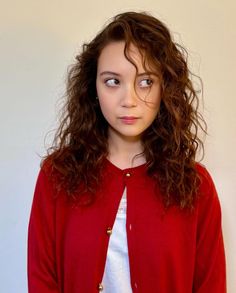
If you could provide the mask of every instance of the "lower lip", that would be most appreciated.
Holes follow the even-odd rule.
[[[135,123],[136,123],[137,119],[137,118],[130,119],[122,118],[121,119],[122,123],[126,124],[131,125]]]

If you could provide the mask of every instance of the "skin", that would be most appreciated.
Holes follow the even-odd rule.
[[[137,48],[132,44],[129,50],[129,55],[136,65],[138,70],[137,74],[134,65],[125,58],[124,51],[125,44],[122,40],[121,42],[112,42],[105,46],[100,55],[98,61],[96,84],[100,107],[103,114],[109,125],[108,134],[109,160],[122,169],[131,167],[132,158],[136,155],[142,153],[143,149],[141,139],[142,134],[152,123],[156,117],[159,110],[161,98],[161,86],[158,74],[151,70],[151,66],[147,66],[147,73],[143,66],[142,57]],[[141,156],[134,161],[132,166],[140,165],[145,162],[145,158]],[[132,120],[131,117],[136,117],[137,119]]]

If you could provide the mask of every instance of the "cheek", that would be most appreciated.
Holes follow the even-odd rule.
[[[102,88],[97,87],[97,93],[99,100],[100,107],[103,113],[105,112],[109,112],[110,110],[111,114],[117,108],[117,104],[119,100],[119,98],[117,92],[110,90]],[[110,114],[108,113],[107,113],[108,115]]]
[[[159,107],[161,99],[161,88],[159,84],[155,85],[151,88],[151,89],[149,93],[147,93],[146,97],[146,101],[149,101],[152,105],[153,108]]]
[[[101,111],[104,117],[108,122],[112,120],[113,119],[115,106],[111,101],[110,97],[107,98],[103,96],[99,96],[99,103]]]
[[[107,111],[110,110],[114,109],[115,105],[114,100],[111,96],[100,95],[99,97],[99,101],[100,107]]]
[[[155,108],[150,109],[148,115],[147,115],[149,118],[149,120],[153,121],[156,117],[159,111],[159,107],[155,107]]]
[[[155,91],[155,95],[154,93],[153,98],[155,101],[155,102],[157,105],[158,107],[160,105],[161,97],[161,88],[162,87],[158,86]]]
[[[160,91],[155,91],[147,100],[148,103],[149,101],[149,105],[148,108],[150,112],[151,113],[155,113],[159,112],[160,104],[161,104],[161,100]]]
[[[151,103],[145,107],[146,117],[149,122],[150,123],[154,122],[153,121],[156,117],[159,111],[160,107],[161,100],[158,96],[158,99],[155,95],[150,101]]]

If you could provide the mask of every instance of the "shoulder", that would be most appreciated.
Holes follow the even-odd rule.
[[[48,159],[45,159],[41,164],[36,183],[35,190],[35,197],[43,199],[42,198],[50,200],[56,197],[57,191],[56,183],[57,179],[56,179],[58,175],[55,175],[58,173],[54,170],[52,162]]]
[[[199,192],[202,194],[209,194],[213,189],[215,192],[215,186],[212,177],[207,169],[204,165],[200,163],[196,163],[196,167],[197,173],[199,177],[200,181]]]
[[[213,180],[209,172],[205,166],[197,162],[196,166],[197,172],[199,176],[200,180],[200,184],[198,192],[198,211],[199,215],[206,215],[214,217],[221,218],[221,208],[219,199],[217,191]]]
[[[50,186],[56,188],[57,183],[60,181],[60,175],[59,171],[55,168],[53,161],[50,156],[41,162],[39,177],[43,179],[41,180],[47,181]]]
[[[45,175],[43,176],[50,176],[50,175],[53,171],[53,162],[51,158],[50,157],[49,155],[48,157],[43,160],[42,161],[40,165],[40,175],[41,173]]]

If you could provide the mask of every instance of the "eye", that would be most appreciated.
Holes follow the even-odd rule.
[[[118,80],[114,78],[109,78],[111,79],[107,79],[106,78],[105,83],[108,87],[115,87],[119,85],[119,80]]]
[[[153,83],[153,81],[151,79],[147,78],[148,79],[144,79],[139,82],[140,87],[144,88],[151,87]]]

